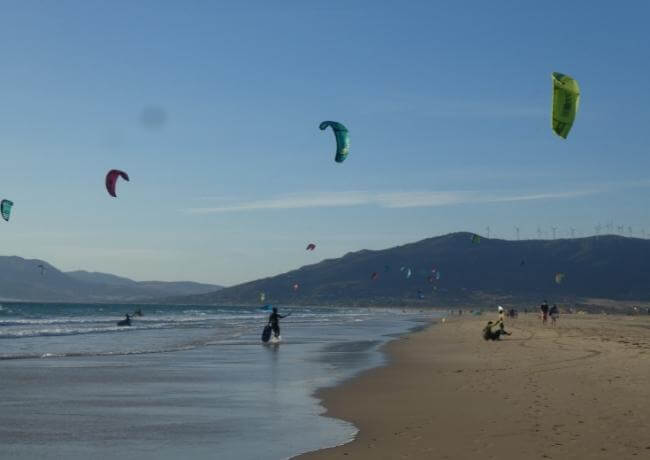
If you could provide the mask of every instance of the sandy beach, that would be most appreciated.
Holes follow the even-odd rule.
[[[608,459],[649,458],[650,451],[650,316],[562,315],[556,327],[543,326],[537,315],[529,314],[507,322],[506,326],[513,334],[499,342],[485,342],[480,330],[491,317],[487,315],[454,317],[391,343],[386,347],[390,365],[366,372],[340,386],[318,392],[328,410],[327,415],[352,422],[361,430],[353,443],[304,455],[300,459],[358,458],[363,459],[433,458],[438,459]]]

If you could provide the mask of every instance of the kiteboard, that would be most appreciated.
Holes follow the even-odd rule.
[[[262,342],[266,343],[269,342],[270,339],[272,334],[272,329],[270,325],[268,325],[264,327],[261,338]]]

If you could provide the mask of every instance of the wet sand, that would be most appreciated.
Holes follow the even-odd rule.
[[[397,459],[402,458],[425,459],[620,459],[650,458],[650,316],[562,315],[556,327],[544,326],[536,315],[528,314],[507,322],[506,327],[514,333],[499,342],[485,342],[480,331],[490,316],[452,318],[390,343],[386,348],[390,362],[388,366],[372,370],[337,387],[320,391],[318,395],[328,410],[327,415],[353,422],[361,431],[353,443],[304,455],[299,459]]]

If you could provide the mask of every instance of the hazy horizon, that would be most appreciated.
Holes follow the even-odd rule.
[[[506,241],[521,241],[521,242],[538,240],[547,241],[566,239],[573,239],[615,236],[617,237],[647,239],[645,236],[641,237],[615,233],[608,233],[602,230],[597,234],[585,235],[574,233],[572,236],[570,230],[563,232],[557,229],[556,237],[527,237],[520,233],[520,238],[511,238],[495,234],[490,234],[490,239]],[[226,285],[217,281],[213,282],[198,281],[190,279],[180,279],[160,280],[152,278],[139,279],[131,278],[135,281],[141,282],[154,281],[179,282],[195,282],[219,285],[222,287],[231,287],[235,285],[258,280],[258,278],[247,279],[230,285]],[[64,273],[79,271],[106,274],[129,278],[130,277],[117,273],[111,273],[98,271],[82,267],[64,270],[57,266],[52,264],[55,268],[59,269]],[[382,247],[373,248],[373,250],[380,250],[390,249],[405,244],[416,243],[422,240],[410,241],[398,244]],[[424,239],[441,237],[457,233],[473,233],[463,230],[456,230],[448,233],[426,237]],[[303,266],[295,266],[281,272],[267,274],[271,277],[301,268]],[[368,248],[360,248],[349,251],[354,252],[368,250]],[[317,264],[324,259],[318,259],[311,263],[305,265]],[[487,233],[482,233],[478,233],[483,238],[487,238]],[[5,255],[8,256],[23,257],[19,255]],[[548,233],[544,231],[544,236]],[[33,260],[39,260],[38,257]],[[341,253],[341,257],[345,255]]]

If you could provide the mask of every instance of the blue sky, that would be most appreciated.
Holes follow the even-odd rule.
[[[631,227],[635,237],[650,229],[649,194],[650,97],[647,20],[650,10],[648,2],[569,2],[560,6],[539,2],[492,1],[438,2],[375,1],[338,2],[120,1],[4,2],[0,23],[0,151],[4,160],[0,195],[16,202],[11,222],[1,224],[3,254],[42,258],[64,270],[81,269],[110,272],[138,279],[187,280],[232,284],[274,274],[361,248],[379,249],[461,229],[513,239],[518,225],[522,237],[550,236],[554,226],[558,236],[593,234],[596,224]],[[577,78],[583,95],[577,120],[566,142],[550,130],[551,74],[555,70]],[[351,130],[351,153],[343,165],[334,163],[334,135],[317,130],[322,120],[339,120]],[[103,187],[104,176],[111,167],[128,171],[132,182],[118,182],[118,199],[110,198]],[[164,122],[152,127],[141,122],[142,111],[151,107],[164,111]],[[309,241],[319,245],[314,253],[303,250]]]

